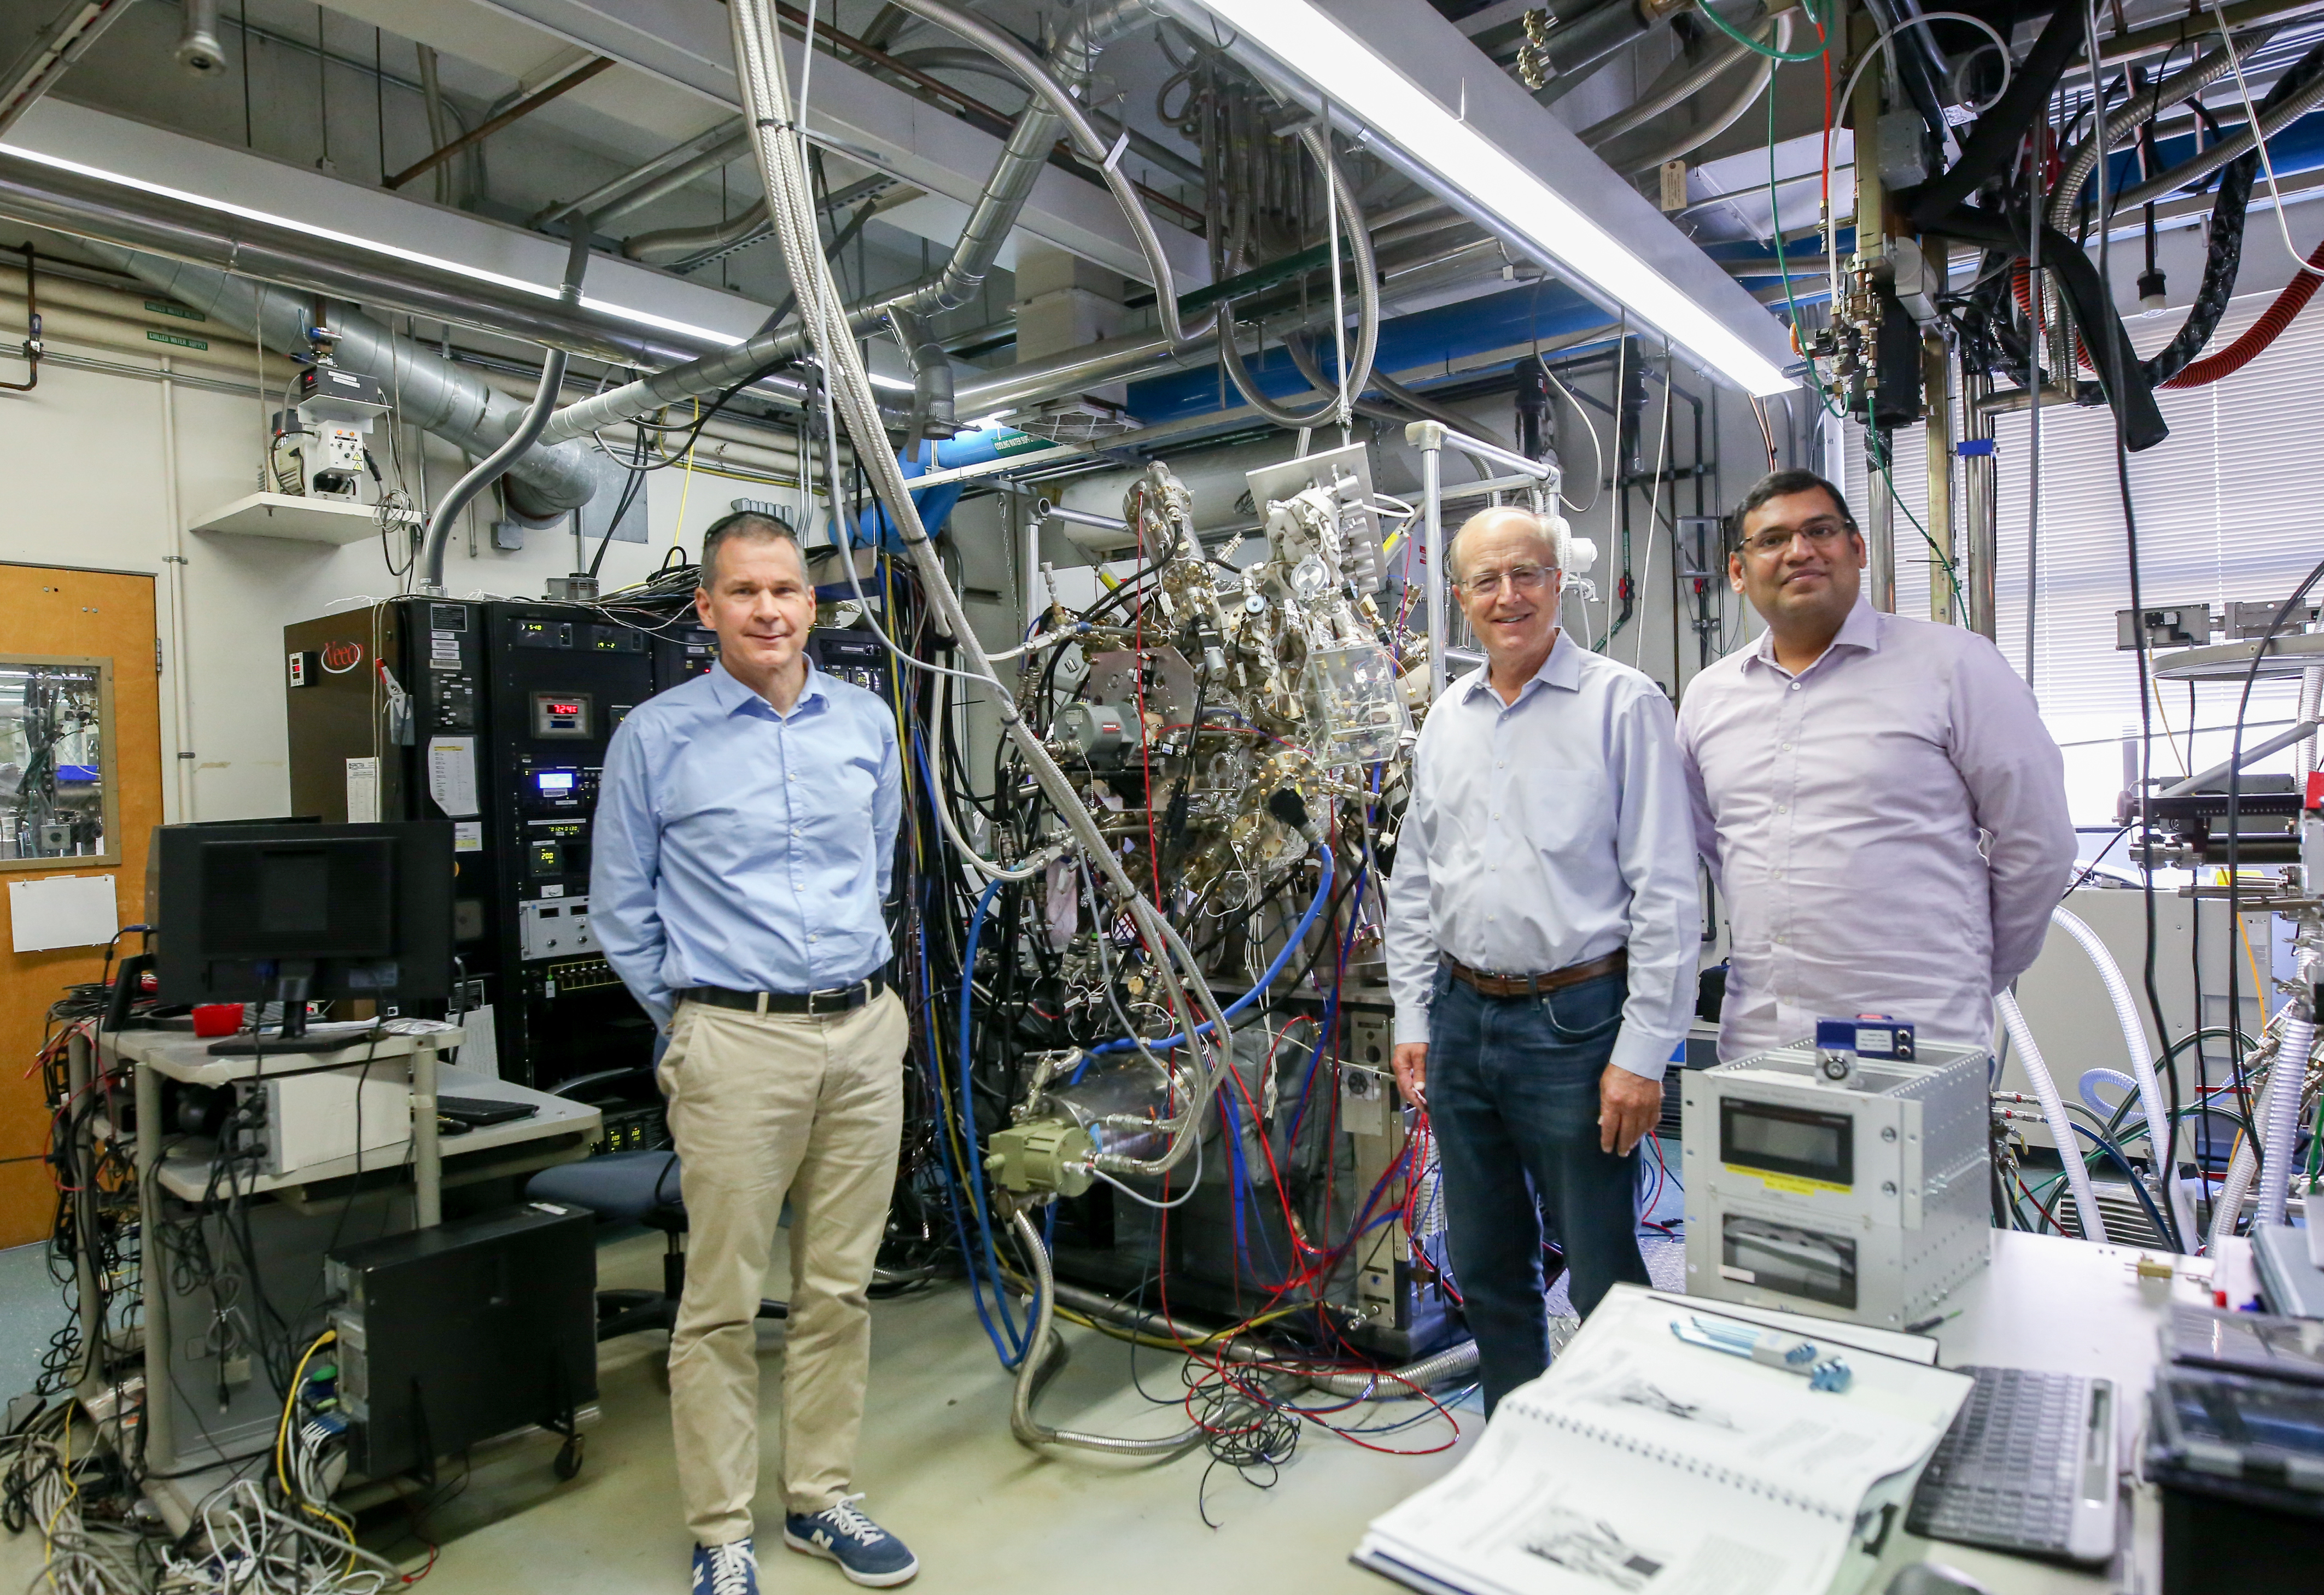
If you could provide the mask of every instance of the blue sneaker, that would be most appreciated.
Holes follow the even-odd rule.
[[[898,1539],[877,1526],[853,1504],[862,1498],[854,1495],[819,1513],[786,1517],[783,1541],[789,1549],[833,1560],[850,1581],[861,1585],[883,1588],[901,1584],[917,1575],[918,1560]]]
[[[709,1547],[696,1545],[693,1553],[691,1595],[758,1595],[757,1569],[751,1538]]]

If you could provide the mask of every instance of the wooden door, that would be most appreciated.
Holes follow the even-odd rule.
[[[56,875],[113,876],[119,925],[137,924],[143,914],[145,863],[152,829],[162,820],[158,658],[153,577],[146,576],[0,564],[0,655],[109,660],[112,766],[98,772],[106,790],[106,862],[61,858],[54,865],[0,863],[0,885]],[[56,1198],[49,1170],[42,1159],[47,1140],[48,1114],[38,1071],[26,1074],[43,1037],[48,1008],[68,984],[98,980],[106,950],[93,945],[16,954],[13,936],[0,941],[0,1247],[41,1240],[51,1231]],[[13,820],[13,807],[0,803],[0,823]]]

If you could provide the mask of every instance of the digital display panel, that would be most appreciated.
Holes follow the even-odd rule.
[[[573,771],[540,771],[536,774],[537,788],[543,795],[562,796],[570,794],[576,786],[576,777]]]
[[[531,734],[538,739],[586,740],[592,736],[594,694],[573,692],[540,691],[530,695]]]
[[[1724,1096],[1720,1101],[1720,1161],[1727,1165],[1846,1186],[1853,1185],[1853,1118],[1849,1114],[1825,1112]]]

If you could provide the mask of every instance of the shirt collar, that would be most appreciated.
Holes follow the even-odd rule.
[[[1879,651],[1882,632],[1882,616],[1871,605],[1868,598],[1860,590],[1853,606],[1824,653],[1807,668],[1812,670],[1831,657],[1833,650],[1847,648],[1868,653]],[[1759,662],[1782,671],[1775,658],[1773,633],[1771,630],[1762,632],[1752,657]]]
[[[772,705],[733,676],[721,660],[714,660],[707,674],[712,696],[721,710],[728,715],[754,705],[769,714],[775,714]],[[827,696],[821,673],[811,658],[807,659],[807,673],[802,689],[794,705],[794,713],[812,702],[819,703]]]
[[[1576,691],[1579,687],[1582,666],[1580,649],[1562,627],[1557,632],[1549,655],[1519,693],[1517,701],[1522,701],[1536,684]],[[1464,690],[1469,698],[1489,690],[1490,662],[1472,672],[1464,681]]]

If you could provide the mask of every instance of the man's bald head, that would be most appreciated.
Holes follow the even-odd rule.
[[[1462,570],[1462,546],[1498,531],[1530,539],[1540,549],[1542,564],[1554,569],[1560,565],[1556,539],[1545,518],[1519,506],[1495,506],[1479,512],[1462,525],[1447,549],[1448,573],[1457,582]]]

